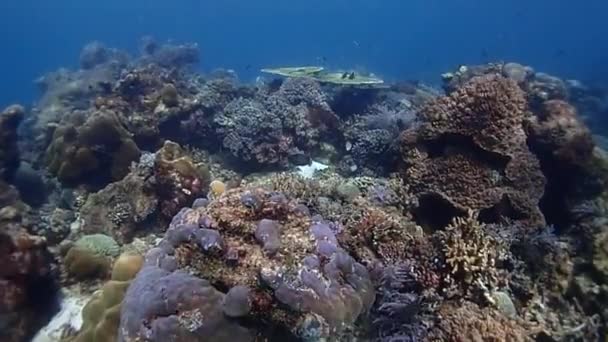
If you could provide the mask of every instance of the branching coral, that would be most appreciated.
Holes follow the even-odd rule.
[[[235,157],[244,162],[252,162],[261,165],[287,166],[292,159],[307,159],[315,142],[316,131],[312,127],[307,117],[308,110],[305,104],[292,106],[279,96],[268,96],[260,101],[242,98],[237,99],[229,103],[214,119],[217,128],[217,132],[221,137],[223,146]]]
[[[467,217],[458,217],[443,231],[438,233],[436,237],[442,246],[442,252],[449,274],[445,279],[448,283],[453,280],[466,290],[467,287],[493,287],[499,284],[499,271],[497,265],[508,256],[508,249],[496,238],[489,234],[485,225],[478,223],[475,213],[469,212]]]

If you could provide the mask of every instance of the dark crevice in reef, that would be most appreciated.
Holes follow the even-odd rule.
[[[567,164],[556,159],[553,154],[551,147],[538,143],[534,143],[529,138],[528,145],[531,151],[536,155],[539,160],[542,171],[546,178],[547,182],[543,196],[540,201],[539,206],[546,220],[547,224],[555,227],[560,230],[570,226],[574,223],[575,219],[572,215],[572,205],[597,196],[601,193],[605,185],[600,182],[598,178],[585,172],[583,168]]]
[[[341,117],[348,117],[357,114],[365,113],[367,110],[376,100],[377,90],[373,89],[344,88],[337,93],[330,104],[331,109]]]
[[[500,202],[489,208],[483,209],[479,211],[478,220],[483,223],[489,224],[494,223],[500,223],[502,218],[509,218],[516,221],[525,219],[527,215],[524,215],[516,210],[512,205],[510,201],[507,196],[503,196]]]
[[[458,134],[444,134],[436,139],[424,141],[423,144],[430,158],[435,158],[455,153],[468,154],[471,158],[490,166],[501,171],[505,170],[511,158],[481,148],[473,141],[472,137]]]
[[[428,232],[432,232],[443,229],[450,224],[450,223],[455,217],[464,215],[465,213],[457,208],[440,196],[435,194],[427,194],[420,197],[418,201],[418,207],[414,210],[413,215],[415,222]]]

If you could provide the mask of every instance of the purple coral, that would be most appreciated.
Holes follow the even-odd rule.
[[[228,292],[224,298],[223,305],[223,311],[226,316],[231,317],[242,317],[248,315],[251,309],[250,289],[245,286],[240,285],[231,288]]]
[[[330,224],[321,222],[311,224],[310,233],[317,245],[316,254],[306,256],[303,260],[301,269],[295,275],[287,275],[279,271],[268,269],[263,269],[261,275],[264,282],[273,289],[275,297],[281,302],[296,311],[316,314],[314,320],[320,320],[317,324],[330,326],[335,332],[355,322],[358,317],[369,310],[374,301],[375,291],[369,274],[366,268],[357,262],[345,251],[339,247],[337,240]],[[311,315],[307,319],[313,319]]]
[[[188,224],[177,225],[175,228],[167,230],[166,238],[172,246],[177,246],[183,243],[196,243],[204,252],[211,253],[220,253],[224,248],[224,242],[218,231],[212,229],[200,228],[198,225]]]
[[[127,290],[122,306],[118,341],[122,342],[138,340],[157,341],[191,341],[203,339],[207,341],[253,341],[253,337],[247,329],[226,318],[222,310],[224,295],[212,287],[207,281],[200,279],[181,271],[169,272],[154,266],[145,266],[138,274]]]
[[[177,262],[172,255],[175,247],[186,242],[195,243],[206,252],[224,246],[219,233],[211,229],[200,229],[197,225],[187,224],[171,225],[165,237],[158,246],[147,253],[144,266],[130,285],[122,304],[118,342],[124,342],[137,340],[160,341],[166,340],[191,341],[204,339],[208,341],[253,341],[253,336],[249,330],[229,319],[225,313],[231,316],[240,316],[248,314],[248,290],[238,287],[234,288],[227,297],[217,290],[207,281],[178,270]],[[190,211],[182,211],[174,221],[181,222]]]
[[[264,219],[259,222],[255,231],[255,237],[257,241],[261,243],[265,252],[269,255],[273,255],[277,253],[280,247],[280,226],[278,222],[273,220]]]

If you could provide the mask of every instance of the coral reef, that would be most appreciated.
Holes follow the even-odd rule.
[[[576,110],[573,106],[562,100],[550,100],[543,102],[541,111],[528,121],[530,138],[536,147],[538,154],[551,156],[558,163],[568,165],[585,165],[591,157],[594,145],[590,130],[580,121],[577,115]]]
[[[210,178],[207,167],[193,160],[191,156],[177,144],[167,140],[163,147],[154,154],[144,153],[140,160],[122,180],[110,184],[98,192],[90,195],[80,210],[80,215],[84,232],[91,233],[104,233],[112,236],[118,241],[123,243],[131,240],[136,233],[150,226],[153,221],[157,222],[154,226],[159,228],[166,224],[182,207],[191,205],[194,200],[207,194]]]
[[[56,278],[57,274],[55,260],[47,248],[46,240],[37,236],[28,234],[23,218],[25,207],[20,203],[15,191],[2,184],[0,184],[0,247],[0,340],[10,342],[17,342],[27,340],[41,328],[51,316],[56,304],[54,300],[58,288]]]
[[[63,120],[61,125],[54,132],[52,142],[48,148],[46,153],[49,171],[55,175],[61,181],[67,184],[87,184],[96,185],[118,180],[122,178],[128,173],[131,162],[139,159],[140,151],[132,139],[130,134],[123,126],[114,112],[102,110],[91,113],[77,112]]]
[[[241,162],[266,166],[287,166],[290,161],[295,161],[299,164],[307,164],[318,133],[308,119],[308,108],[303,104],[292,106],[281,97],[272,95],[260,101],[252,99],[240,98],[229,103],[214,119],[223,147]]]
[[[422,207],[429,201],[435,202],[442,201],[455,210],[462,212],[470,209],[483,211],[484,219],[497,221],[500,216],[526,222],[531,227],[544,226],[544,218],[538,206],[544,190],[545,182],[538,160],[528,149],[523,124],[525,117],[526,103],[524,95],[515,82],[500,76],[489,75],[474,78],[452,94],[429,103],[420,114],[421,126],[416,130],[406,130],[402,135],[402,153],[405,166],[402,172],[405,183],[413,193],[417,195]]]
[[[229,290],[225,303],[230,303],[230,316],[236,311],[249,312],[248,316],[257,322],[259,331],[272,331],[273,326],[280,327],[294,335],[302,338],[309,337],[338,336],[349,333],[358,317],[368,311],[374,299],[373,285],[365,267],[355,261],[338,244],[334,231],[339,227],[323,221],[316,221],[296,210],[298,205],[281,194],[254,188],[248,190],[239,188],[227,192],[206,206],[183,210],[174,219],[159,250],[148,254],[147,261],[152,258],[151,265],[169,265],[187,267],[195,274],[209,281],[216,288]],[[155,270],[162,276],[179,278],[185,276],[179,271],[169,274],[165,271]],[[243,290],[234,290],[238,286],[248,286],[248,299],[243,303]],[[232,303],[233,297],[242,298],[240,304]],[[193,280],[204,285],[205,281],[193,277]],[[135,280],[145,275],[147,266]],[[133,296],[141,296],[134,289]],[[240,310],[232,306],[245,306]]]
[[[510,319],[495,310],[487,308],[481,308],[471,303],[459,304],[461,303],[445,303],[439,308],[438,313],[442,319],[439,321],[437,326],[433,328],[428,337],[429,340],[454,341],[530,341],[535,333],[538,333],[538,328],[535,329],[517,320]]]

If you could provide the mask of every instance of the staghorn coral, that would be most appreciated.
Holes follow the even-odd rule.
[[[446,227],[444,231],[438,232],[434,238],[440,241],[443,256],[449,275],[444,281],[449,282],[454,281],[467,291],[467,287],[496,287],[501,279],[498,268],[500,261],[506,259],[508,253],[508,249],[504,242],[489,234],[489,229],[477,221],[477,217],[472,211],[465,217],[457,217]]]
[[[139,158],[140,152],[129,133],[123,126],[114,111],[100,110],[91,113],[77,112],[63,120],[61,125],[54,132],[52,141],[46,152],[49,171],[55,175],[61,182],[73,185],[80,184],[98,185],[121,179],[128,173],[131,162]]]
[[[536,157],[528,150],[523,124],[526,106],[524,95],[514,81],[493,75],[474,78],[449,96],[439,98],[429,103],[420,114],[421,126],[417,129],[406,130],[402,135],[402,154],[405,167],[402,172],[404,182],[419,199],[433,199],[431,203],[436,203],[438,199],[457,212],[463,212],[469,209],[482,210],[485,219],[496,220],[500,217],[507,217],[525,222],[531,227],[542,226],[544,218],[538,206],[544,190],[545,180]]]
[[[25,113],[25,109],[19,105],[13,105],[4,109],[0,114],[0,181],[11,181],[19,166],[19,153],[17,143],[17,130],[21,121],[23,120]]]

